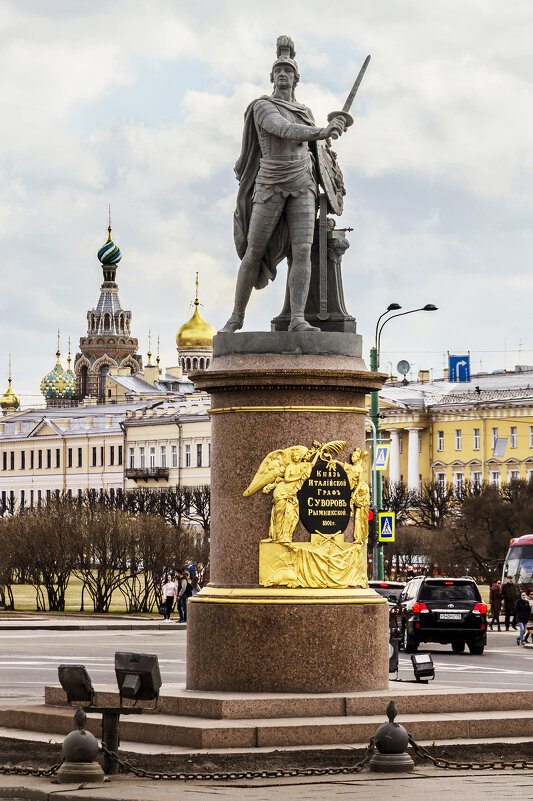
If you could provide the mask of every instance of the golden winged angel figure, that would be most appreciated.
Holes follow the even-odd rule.
[[[334,441],[323,444],[315,441],[311,448],[299,445],[273,451],[265,457],[251,483],[243,494],[246,498],[261,489],[266,495],[272,491],[272,507],[268,541],[283,542],[291,542],[293,533],[299,519],[299,506],[297,494],[304,482],[310,475],[314,464],[319,458],[329,462],[333,453],[339,454],[346,446],[346,442]]]

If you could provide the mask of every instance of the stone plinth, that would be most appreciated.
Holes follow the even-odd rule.
[[[272,497],[260,492],[244,499],[243,493],[268,453],[279,448],[338,440],[347,441],[346,452],[337,458],[347,461],[353,448],[365,446],[365,394],[381,386],[383,376],[368,372],[361,357],[361,338],[354,333],[280,333],[224,334],[214,338],[214,357],[210,370],[193,375],[196,387],[212,394],[211,542],[211,584],[190,600],[188,610],[187,689],[262,692],[326,692],[376,690],[388,687],[388,608],[385,600],[371,590],[355,588],[293,589],[279,586],[262,588],[259,582],[259,552],[261,540],[267,538]],[[310,535],[299,522],[293,535],[293,542],[309,542]],[[344,542],[353,542],[353,522],[344,533]]]

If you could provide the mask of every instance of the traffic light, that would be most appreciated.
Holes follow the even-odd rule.
[[[373,548],[377,544],[378,538],[378,510],[376,506],[370,506],[368,512],[368,530],[369,534],[368,543],[369,548]]]

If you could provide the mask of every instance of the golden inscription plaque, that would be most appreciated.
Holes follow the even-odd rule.
[[[368,510],[370,503],[370,493],[367,481],[367,453],[358,448],[352,452],[349,463],[343,463],[333,458],[345,449],[346,441],[322,443],[315,441],[311,447],[296,445],[269,453],[262,462],[253,480],[243,494],[246,498],[261,489],[265,494],[272,493],[272,505],[268,537],[260,542],[259,557],[259,583],[264,586],[276,586],[320,588],[368,587],[366,547],[368,538]],[[311,533],[310,542],[292,542],[292,536],[299,519]],[[343,533],[351,516],[354,521],[354,542],[345,542]]]

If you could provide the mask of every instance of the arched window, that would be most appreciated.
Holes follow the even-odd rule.
[[[110,316],[107,312],[104,316],[104,330],[109,331],[111,327],[111,320]]]
[[[101,367],[100,378],[100,394],[99,392],[101,402],[104,402],[106,398],[106,379],[109,372],[109,365],[105,365]]]
[[[195,357],[193,360],[193,370],[199,369],[198,368],[198,359]]]
[[[87,365],[83,365],[79,372],[79,394],[83,399],[88,393],[88,369]]]
[[[199,369],[201,370],[205,369],[205,362],[204,358],[200,358],[199,363]]]
[[[208,357],[206,360],[206,370],[209,366],[210,364],[210,360]]]
[[[191,362],[190,358],[187,358],[186,363],[186,368],[188,372],[191,368]]]

